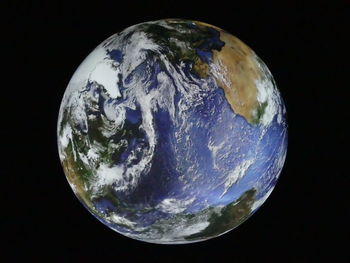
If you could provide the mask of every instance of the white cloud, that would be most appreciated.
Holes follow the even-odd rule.
[[[195,199],[196,198],[186,199],[188,200],[183,200],[172,198],[166,198],[168,199],[164,199],[160,204],[158,204],[156,208],[166,213],[177,214],[175,213],[180,213],[186,210],[187,206],[191,204]]]
[[[227,177],[225,181],[225,187],[224,191],[221,196],[221,197],[225,195],[229,189],[230,188],[239,180],[245,176],[246,172],[250,166],[254,163],[254,160],[252,159],[248,159],[250,160],[245,160],[234,169]]]

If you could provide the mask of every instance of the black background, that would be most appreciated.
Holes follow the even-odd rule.
[[[98,258],[114,262],[208,262],[223,260],[231,262],[311,262],[329,258],[333,262],[350,262],[348,253],[350,240],[349,227],[349,157],[347,145],[348,139],[349,105],[349,63],[347,59],[349,50],[346,39],[349,34],[349,2],[343,1],[330,4],[284,1],[274,4],[262,1],[258,4],[239,4],[235,2],[212,1],[208,3],[189,1],[145,1],[139,2],[126,0],[122,2],[117,1],[88,3],[37,1],[2,1],[1,6],[2,85],[0,96],[2,104],[0,124],[2,163],[1,168],[1,238],[4,242],[1,246],[0,260],[5,258],[11,261],[18,257],[29,259],[45,259],[55,261],[97,262]],[[98,44],[111,35],[133,24],[163,18],[185,18],[203,21],[223,28],[237,36],[251,47],[266,63],[274,76],[287,106],[289,125],[289,145],[286,162],[278,184],[268,200],[259,211],[238,228],[220,237],[204,242],[186,245],[155,245],[129,239],[112,231],[97,221],[78,201],[68,185],[59,162],[56,143],[56,125],[59,106],[66,87],[75,70],[82,61]]]

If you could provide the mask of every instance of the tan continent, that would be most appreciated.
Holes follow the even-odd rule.
[[[84,202],[84,203],[88,205],[88,207],[92,209],[93,207],[91,200],[85,190],[85,187],[83,182],[81,178],[81,173],[75,162],[73,153],[70,151],[66,151],[67,156],[62,162],[64,170],[64,172],[70,184],[74,187],[74,191]]]
[[[261,72],[257,66],[254,52],[245,44],[237,38],[221,29],[217,27],[201,22],[196,22],[198,25],[212,27],[220,32],[220,40],[226,44],[222,47],[221,51],[213,50],[213,62],[210,71],[214,77],[218,85],[224,89],[225,96],[234,112],[244,117],[248,122],[253,123],[256,121],[256,110],[258,106],[257,95],[256,80],[261,77]]]

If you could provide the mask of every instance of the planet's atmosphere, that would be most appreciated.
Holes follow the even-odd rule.
[[[253,214],[265,201],[271,193],[281,172],[286,157],[287,145],[287,127],[285,106],[272,76],[264,62],[244,43],[226,31],[203,22],[175,19],[167,19],[134,25],[106,39],[82,62],[70,81],[63,97],[59,113],[57,130],[59,155],[67,179],[75,194],[87,209],[99,220],[110,228],[128,237],[146,242],[166,244],[178,244],[202,241],[221,235],[235,228]]]

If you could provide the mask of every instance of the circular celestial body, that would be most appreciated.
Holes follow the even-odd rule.
[[[285,106],[271,74],[267,67],[254,51],[236,37],[219,28],[202,22],[177,19],[167,19],[137,24],[109,37],[93,50],[77,69],[70,81],[63,97],[59,113],[57,131],[59,155],[66,177],[75,194],[82,203],[97,219],[110,228],[130,238],[152,243],[173,244],[196,242],[216,237],[238,226],[258,209],[271,193],[277,181],[285,160],[287,148],[287,127]]]

